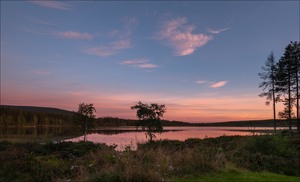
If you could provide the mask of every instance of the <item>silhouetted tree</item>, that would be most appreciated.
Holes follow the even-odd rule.
[[[83,128],[84,128],[84,141],[88,140],[87,139],[86,134],[87,136],[87,131],[88,127],[90,127],[92,122],[96,119],[95,118],[94,112],[96,112],[96,110],[93,105],[94,104],[90,104],[80,103],[78,109],[78,110],[73,116],[73,121],[77,124]],[[87,124],[90,123],[90,125]]]
[[[285,53],[285,57],[287,53],[288,54],[292,65],[292,71],[293,75],[292,79],[294,84],[293,84],[292,88],[292,92],[294,92],[293,96],[296,101],[296,111],[297,125],[297,129],[300,134],[300,127],[299,108],[299,84],[300,66],[300,42],[294,41],[296,42],[290,42],[290,43],[287,47]]]
[[[150,105],[146,104],[143,103],[139,101],[137,104],[131,107],[132,110],[136,109],[137,110],[137,114],[136,115],[139,120],[138,119],[137,128],[140,126],[141,126],[142,130],[146,130],[146,137],[147,135],[149,136],[149,140],[152,141],[154,137],[156,137],[154,133],[156,132],[160,132],[160,134],[163,130],[163,128],[161,118],[165,112],[167,110],[166,109],[165,105],[159,105],[155,103],[151,103]]]
[[[282,117],[284,116],[288,120],[289,130],[289,134],[291,137],[291,122],[294,103],[295,99],[296,101],[297,123],[298,130],[300,133],[299,124],[300,126],[299,115],[299,65],[300,67],[299,60],[299,56],[300,46],[298,42],[291,42],[285,49],[284,55],[282,56],[277,65],[278,65],[278,70],[276,74],[276,85],[278,88],[278,90],[281,94],[281,101],[283,101],[285,106],[284,111],[279,113]]]
[[[260,83],[259,88],[263,88],[263,92],[258,96],[262,97],[266,97],[266,105],[270,105],[271,101],[273,105],[273,110],[274,128],[274,132],[276,135],[276,100],[275,93],[276,95],[275,80],[275,74],[277,70],[277,69],[273,52],[272,51],[265,62],[265,66],[262,66],[262,69],[264,72],[259,73],[260,78],[264,81]]]

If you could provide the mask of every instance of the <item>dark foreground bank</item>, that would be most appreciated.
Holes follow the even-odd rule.
[[[125,151],[116,151],[114,146],[108,146],[104,144],[95,144],[88,142],[73,143],[69,142],[40,144],[36,143],[12,143],[4,141],[0,143],[0,181],[229,181],[235,180],[244,181],[300,181],[300,140],[296,138],[291,139],[284,136],[250,136],[246,137],[234,136],[224,136],[218,138],[196,139],[189,139],[183,142],[166,140],[153,142],[139,145],[138,149],[134,151],[128,146]]]

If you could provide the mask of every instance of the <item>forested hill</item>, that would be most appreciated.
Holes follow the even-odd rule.
[[[47,113],[54,114],[71,115],[73,114],[73,112],[66,110],[56,108],[46,107],[29,106],[21,106],[5,105],[0,105],[1,109],[4,108],[8,108],[13,109],[26,111],[31,112]]]
[[[19,106],[1,105],[0,108],[0,126],[68,126],[73,125],[72,118],[73,112],[65,110],[54,108],[45,107],[23,106]]]

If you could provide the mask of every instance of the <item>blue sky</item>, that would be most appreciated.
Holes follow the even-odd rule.
[[[272,118],[271,108],[264,105],[264,99],[258,97],[260,80],[257,74],[270,52],[273,50],[277,59],[282,55],[285,47],[289,42],[299,40],[299,1],[249,1],[245,2],[235,1],[199,1],[132,2],[106,1],[85,2],[73,1],[1,1],[1,104],[47,106],[75,110],[80,102],[95,103],[98,116],[113,116],[127,118],[134,118],[135,114],[129,107],[139,101],[166,104],[167,108],[166,119],[199,122],[256,119]]]

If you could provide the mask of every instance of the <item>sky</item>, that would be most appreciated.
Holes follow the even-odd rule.
[[[265,105],[265,99],[258,96],[261,90],[258,86],[261,81],[258,75],[271,50],[279,60],[290,41],[299,41],[299,1],[151,1],[8,1],[1,1],[1,105],[23,105],[53,107],[76,111],[79,103],[93,103],[97,111],[97,117],[109,116],[132,119],[136,118],[135,112],[129,108],[138,102],[165,104],[167,109],[163,119],[192,122],[209,122],[266,119],[272,119],[272,108]]]

